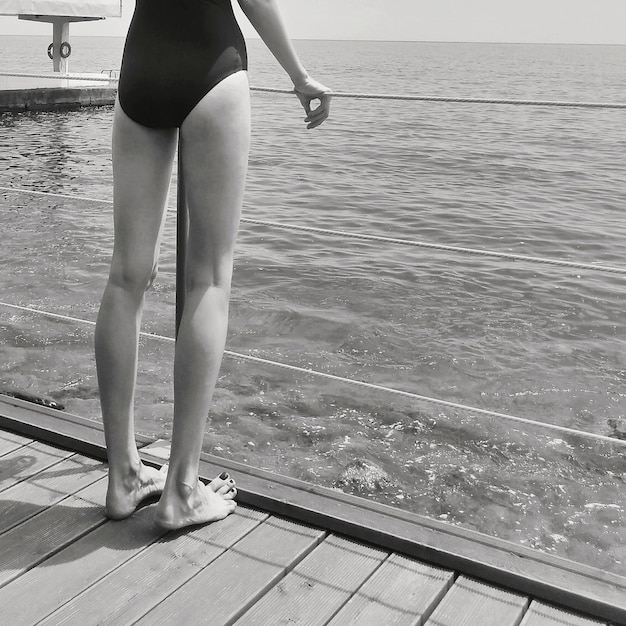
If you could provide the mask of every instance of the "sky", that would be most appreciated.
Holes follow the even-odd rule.
[[[292,39],[342,39],[554,43],[607,44],[626,44],[626,0],[312,0],[278,0]],[[71,35],[124,36],[134,9],[134,0],[123,0],[123,18],[109,18],[105,20],[71,25]],[[51,34],[51,25],[19,20],[15,17],[0,17],[0,34]],[[256,36],[248,22],[242,16],[241,23],[245,36]]]

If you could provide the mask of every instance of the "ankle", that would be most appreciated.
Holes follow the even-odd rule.
[[[197,467],[191,467],[186,464],[179,465],[175,463],[173,464],[170,462],[167,475],[168,481],[175,492],[182,497],[187,497],[197,490],[199,479]]]
[[[137,479],[140,475],[142,466],[141,460],[137,457],[136,459],[129,459],[116,463],[109,463],[109,479],[115,481],[124,482]]]
[[[193,484],[188,481],[176,480],[176,492],[181,498],[186,500],[190,498],[197,489],[197,479]]]

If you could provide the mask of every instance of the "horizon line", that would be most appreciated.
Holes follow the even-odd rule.
[[[299,38],[293,37],[292,41],[322,41],[372,43],[417,43],[440,44],[485,44],[508,45],[541,45],[556,46],[560,45],[583,46],[626,46],[626,42],[622,43],[612,42],[586,42],[564,41],[511,41],[489,40],[438,40],[416,39],[361,39],[353,38],[349,39],[341,38]],[[88,35],[72,35],[76,38],[107,38],[124,39],[127,35],[98,35],[90,34]],[[0,35],[6,36],[31,38],[36,37],[46,38],[48,35],[41,34],[7,33],[0,31]],[[260,37],[245,37],[246,40],[262,41]]]

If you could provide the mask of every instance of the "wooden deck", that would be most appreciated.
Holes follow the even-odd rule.
[[[176,532],[164,532],[153,523],[153,504],[142,508],[127,520],[112,523],[102,515],[107,478],[101,429],[95,423],[5,397],[0,400],[0,574],[0,623],[9,625],[36,624],[235,624],[369,625],[422,624],[429,626],[544,626],[626,624],[626,579],[411,515],[342,494],[222,461],[203,459],[203,474],[212,475],[225,467],[235,475],[241,488],[237,512],[221,522]],[[144,460],[156,463],[166,453],[162,443],[141,441]]]

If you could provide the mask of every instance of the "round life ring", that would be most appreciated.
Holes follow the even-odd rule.
[[[47,50],[48,57],[52,60],[53,58],[53,50],[54,44],[52,43],[50,43]]]
[[[60,46],[60,54],[61,58],[65,59],[69,57],[71,54],[71,45],[67,42],[62,42]]]

